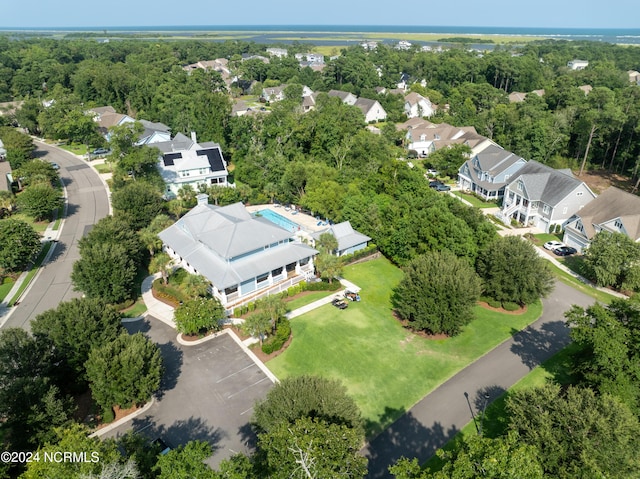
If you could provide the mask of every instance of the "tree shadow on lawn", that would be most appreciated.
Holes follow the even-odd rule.
[[[417,457],[420,463],[424,463],[435,454],[436,450],[442,447],[458,434],[459,430],[454,426],[446,430],[438,421],[429,427],[424,426],[414,416],[411,410],[401,416],[398,420],[369,443],[361,452],[369,461],[367,479],[390,478],[388,467],[394,464],[402,457],[412,458]],[[383,416],[396,416],[398,411],[387,408]]]
[[[503,387],[496,385],[492,385],[481,388],[477,390],[473,399],[473,404],[475,408],[475,412],[473,418],[477,433],[487,437],[496,437],[503,433],[506,427],[508,418],[505,413],[504,408],[504,403],[507,391]]]
[[[538,366],[553,355],[568,345],[570,341],[569,329],[563,321],[553,321],[542,325],[540,329],[536,329],[530,326],[521,331],[512,329],[511,333],[513,337],[514,344],[511,347],[511,351],[519,356],[524,364],[531,370]]]
[[[179,446],[195,440],[205,441],[210,444],[214,453],[219,447],[221,440],[228,435],[218,427],[214,427],[210,426],[200,418],[191,417],[186,420],[177,420],[168,427],[163,424],[157,424],[152,416],[146,416],[133,419],[131,429],[134,431],[139,431],[151,440],[158,438],[162,438],[170,447],[175,448]]]

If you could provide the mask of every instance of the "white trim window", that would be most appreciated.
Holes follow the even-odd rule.
[[[550,215],[551,210],[550,206],[546,204],[544,204],[543,207],[543,213],[548,215],[549,213]]]

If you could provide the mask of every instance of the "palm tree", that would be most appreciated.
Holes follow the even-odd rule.
[[[287,308],[285,303],[282,297],[277,294],[272,294],[274,295],[269,295],[261,299],[259,306],[269,318],[271,322],[271,327],[274,331],[278,319],[285,314]]]
[[[207,297],[209,290],[209,283],[207,279],[202,276],[198,274],[189,274],[186,278],[183,284],[186,291],[190,296],[197,297]]]
[[[331,233],[326,232],[326,233],[321,234],[316,244],[321,252],[328,254],[334,255],[338,248],[338,242],[334,235]]]
[[[150,272],[160,272],[163,278],[163,282],[165,285],[168,283],[168,279],[172,264],[172,260],[168,254],[164,253],[159,253],[153,257],[150,263],[149,268]]]

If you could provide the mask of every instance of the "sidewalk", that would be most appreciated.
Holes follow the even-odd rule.
[[[147,308],[147,312],[144,314],[149,314],[175,329],[174,314],[174,308],[158,300],[153,296],[152,289],[152,285],[154,280],[161,277],[161,273],[156,273],[155,275],[149,276],[143,280],[141,289],[143,300]]]

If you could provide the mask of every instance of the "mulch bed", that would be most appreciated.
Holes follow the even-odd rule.
[[[178,308],[179,304],[173,301],[171,301],[164,297],[158,294],[154,288],[151,290],[153,297],[157,300],[174,308]]]
[[[478,305],[486,309],[493,311],[499,312],[504,314],[513,315],[518,315],[523,314],[527,311],[527,307],[526,305],[517,310],[513,311],[509,311],[502,308],[496,308],[491,306],[487,303],[486,302],[478,301]]]
[[[292,333],[289,338],[280,350],[272,352],[271,354],[265,354],[262,350],[260,344],[258,343],[250,347],[251,351],[256,355],[261,362],[266,363],[270,360],[278,356],[284,352],[288,347],[291,344],[293,337]]]

